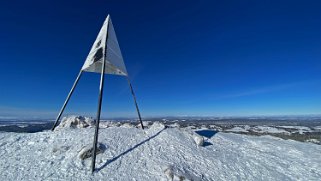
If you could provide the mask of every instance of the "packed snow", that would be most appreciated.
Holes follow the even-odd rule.
[[[319,180],[321,176],[321,146],[314,144],[282,139],[270,136],[252,136],[229,133],[216,132],[212,130],[196,130],[189,128],[167,127],[160,123],[155,123],[144,130],[128,125],[119,127],[107,126],[99,130],[99,144],[103,149],[97,156],[95,173],[91,174],[90,168],[91,160],[87,151],[90,151],[94,133],[94,126],[79,126],[75,123],[67,123],[53,132],[48,131],[33,133],[14,133],[0,132],[0,180],[140,180],[234,180]],[[198,145],[199,141],[204,143]],[[80,119],[88,124],[84,119]],[[83,124],[81,120],[77,122]]]
[[[294,133],[298,132],[299,134],[303,134],[307,132],[312,132],[312,131],[309,127],[303,126],[277,126],[279,127],[287,129],[289,129],[294,130],[290,132]]]
[[[297,133],[304,135],[306,133],[311,133],[320,132],[321,128],[318,127],[320,126],[317,126],[312,129],[308,127],[304,126],[271,126],[261,125],[257,126],[241,125],[233,125],[233,127],[228,129],[223,130],[226,132],[242,133],[246,133],[253,132],[251,133],[270,134],[280,134],[289,135]]]
[[[260,133],[277,133],[290,134],[289,132],[283,129],[279,128],[272,127],[268,126],[255,126],[254,129],[255,130]]]
[[[241,132],[245,133],[248,132],[248,129],[246,129],[242,127],[237,126],[235,127],[234,127],[230,129],[225,130],[225,131],[230,132]]]

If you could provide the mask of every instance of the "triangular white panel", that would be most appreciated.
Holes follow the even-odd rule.
[[[107,17],[92,47],[90,51],[82,68],[82,70],[89,71],[86,69],[88,69],[96,63],[103,60],[103,55],[105,51],[105,47],[106,41],[108,21],[109,17]]]
[[[125,66],[120,48],[118,42],[116,35],[111,19],[109,19],[108,33],[107,44],[107,52],[106,56],[107,62],[108,62],[118,68],[122,73],[127,75],[127,71]]]
[[[83,71],[101,73],[103,60],[105,60],[105,73],[108,74],[122,75],[127,76],[127,71],[123,59],[114,28],[111,20],[109,15],[108,15],[89,53],[84,64],[82,68]]]

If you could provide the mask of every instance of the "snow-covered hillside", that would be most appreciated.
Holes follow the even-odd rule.
[[[250,136],[231,133],[217,133],[212,130],[193,130],[189,128],[179,128],[175,127],[165,128],[161,123],[154,123],[150,128],[143,130],[129,126],[100,128],[99,141],[107,148],[104,152],[97,155],[97,171],[93,176],[90,171],[91,159],[81,160],[78,155],[83,148],[93,143],[94,128],[90,126],[86,128],[72,128],[59,129],[53,132],[49,131],[34,133],[0,133],[0,180],[140,180],[167,180],[172,178],[178,180],[184,178],[188,180],[317,180],[321,178],[321,146],[316,144],[299,142],[290,140],[284,140],[270,136]],[[204,136],[205,140],[204,146],[198,146],[194,140],[197,133]]]

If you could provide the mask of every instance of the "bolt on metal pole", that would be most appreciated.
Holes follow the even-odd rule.
[[[60,118],[67,104],[68,103],[71,96],[72,95],[75,88],[82,74],[82,70],[81,69],[70,91],[60,111],[52,128],[51,131],[53,131],[57,125]]]

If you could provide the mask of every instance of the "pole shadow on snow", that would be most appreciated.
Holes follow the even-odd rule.
[[[209,139],[214,136],[217,132],[218,131],[210,130],[199,130],[194,132],[201,136],[205,137]],[[205,141],[203,145],[204,147],[208,146],[213,145],[213,144],[207,141]]]
[[[109,160],[107,160],[107,162],[99,168],[97,168],[97,171],[99,171],[103,169],[105,167],[111,163],[115,161],[121,157],[132,151],[138,147],[149,141],[157,136],[163,131],[167,128],[165,127],[154,135],[143,141],[137,144],[131,148],[130,148],[117,156]]]

